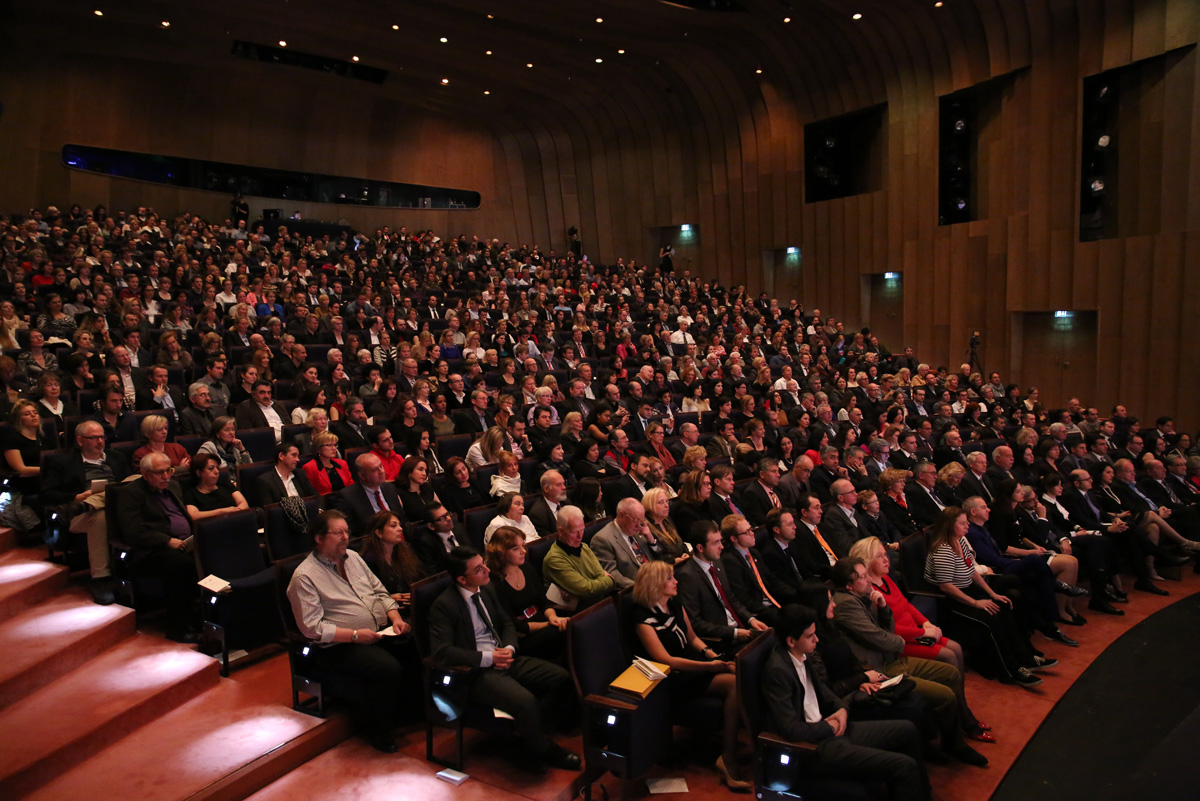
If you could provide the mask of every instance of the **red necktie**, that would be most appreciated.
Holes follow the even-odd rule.
[[[382,498],[381,492],[378,489],[374,491],[377,507],[377,511],[383,511],[387,509]]]
[[[742,626],[740,619],[734,610],[726,594],[714,564],[709,564],[709,571],[718,593],[726,609],[738,627]]]
[[[781,505],[778,496],[772,489],[768,488],[766,489],[768,496],[773,508],[779,508]]]

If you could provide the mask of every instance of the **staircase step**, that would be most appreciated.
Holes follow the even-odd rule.
[[[18,798],[61,774],[65,767],[76,765],[136,729],[183,704],[218,683],[218,662],[185,646],[145,635],[136,635],[0,711],[0,731],[7,733],[4,749],[0,750],[0,798]]]
[[[0,553],[0,620],[5,620],[53,595],[67,585],[69,573],[66,567],[46,561],[46,548],[22,548]]]
[[[86,590],[76,589],[55,596],[0,623],[0,653],[5,654],[0,666],[0,710],[72,670],[135,633],[135,614],[133,610],[119,605],[101,606],[95,604]]]
[[[17,547],[17,536],[14,529],[7,527],[0,527],[0,553],[6,552]]]
[[[55,801],[93,797],[97,788],[105,788],[104,797],[144,801],[201,801],[205,799],[242,799],[337,744],[349,734],[349,722],[342,716],[321,719],[290,710],[288,659],[285,655],[235,672],[232,677],[142,727],[88,759],[63,765],[60,773],[25,797],[24,801]]]

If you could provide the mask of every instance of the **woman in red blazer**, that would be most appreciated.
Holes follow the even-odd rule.
[[[338,436],[327,430],[313,434],[312,443],[315,457],[303,465],[304,473],[318,494],[325,495],[339,490],[354,483],[345,460],[336,458]]]

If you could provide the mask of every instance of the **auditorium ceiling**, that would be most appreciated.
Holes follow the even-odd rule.
[[[8,0],[5,27],[10,44],[46,52],[72,51],[205,66],[228,61],[234,40],[273,46],[284,40],[289,51],[358,63],[389,72],[378,92],[436,112],[521,125],[526,121],[575,114],[588,106],[645,110],[659,107],[683,120],[692,115],[695,98],[715,93],[735,107],[765,96],[787,98],[816,118],[881,101],[895,77],[925,72],[962,85],[1019,67],[1031,40],[1051,25],[1056,6],[1072,10],[1076,5],[1012,0],[776,0],[605,0],[601,2],[550,0],[380,2],[376,0],[212,0],[80,1]],[[263,72],[264,91],[275,81],[301,80],[296,67],[277,67]],[[698,10],[687,5],[714,6],[720,10]]]

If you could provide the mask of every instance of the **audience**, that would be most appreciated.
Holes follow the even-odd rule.
[[[654,614],[679,604],[662,587],[675,564],[691,626],[726,647],[770,623],[787,622],[776,656],[795,680],[809,644],[788,608],[806,581],[831,578],[845,556],[862,558],[867,576],[840,583],[849,609],[861,583],[875,615],[892,612],[899,657],[937,660],[961,672],[965,658],[1007,681],[1032,686],[1049,661],[1031,646],[1022,623],[1069,644],[1057,623],[1084,625],[1071,600],[1090,593],[1089,609],[1112,615],[1126,598],[1120,573],[1133,573],[1138,591],[1163,595],[1158,568],[1186,564],[1200,548],[1200,453],[1167,415],[1142,429],[1122,405],[1107,419],[1075,399],[1057,410],[1036,389],[919,363],[909,348],[894,357],[867,331],[852,334],[827,317],[684,273],[591,264],[577,255],[405,230],[310,240],[284,229],[237,239],[191,215],[165,221],[142,208],[111,219],[101,212],[51,213],[44,229],[7,217],[5,300],[0,306],[0,339],[24,351],[0,358],[1,403],[13,415],[1,443],[9,485],[36,519],[52,508],[87,538],[94,599],[112,603],[104,495],[91,482],[122,481],[130,470],[113,445],[144,435],[128,497],[139,501],[118,521],[135,569],[164,578],[170,635],[191,640],[196,619],[189,521],[258,505],[327,496],[315,526],[313,567],[355,563],[339,540],[365,535],[363,571],[402,605],[419,577],[463,565],[451,555],[465,541],[464,514],[499,498],[503,511],[484,532],[501,599],[527,646],[538,636],[557,642],[543,653],[560,658],[564,615],[655,572]],[[986,633],[969,654],[906,602],[892,572],[903,539],[931,526],[927,575],[950,598],[948,631]],[[835,773],[862,744],[830,733],[855,731],[819,691],[823,718],[783,720],[816,742]],[[240,432],[270,427],[278,444],[274,463],[239,490],[231,482],[251,461]],[[312,595],[305,610],[313,639],[342,643],[355,629],[318,626],[338,600]],[[324,662],[370,673],[378,650],[346,645],[319,648]],[[882,779],[920,798],[905,756],[892,753]],[[371,742],[388,748],[383,708],[355,711]],[[392,617],[366,608],[356,613],[360,645]],[[553,535],[538,577],[525,562],[525,543]],[[967,736],[988,741],[959,693],[956,716]],[[1021,578],[979,575],[979,562],[1008,573],[1015,559]],[[541,492],[524,510],[522,472]],[[587,546],[583,529],[611,514],[610,520]],[[463,598],[487,583],[458,575]],[[171,477],[186,467],[194,481],[184,493]],[[366,450],[350,470],[338,448]],[[795,699],[795,682],[773,692]],[[571,761],[546,749],[544,761]],[[908,748],[907,731],[889,733]]]

